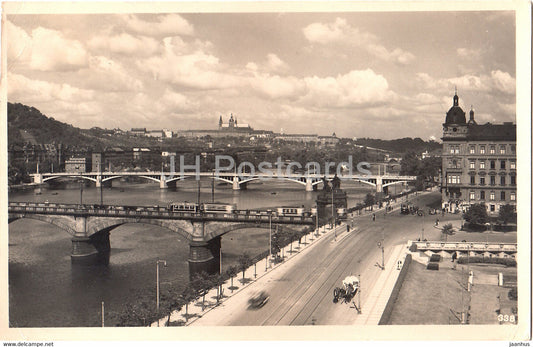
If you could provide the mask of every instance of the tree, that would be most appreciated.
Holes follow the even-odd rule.
[[[222,290],[222,286],[224,282],[224,276],[221,274],[217,274],[213,275],[213,282],[217,287],[217,304],[218,304],[223,294]]]
[[[447,240],[448,235],[452,235],[456,232],[455,231],[452,224],[450,223],[443,225],[442,229],[441,230],[442,235],[446,236],[445,237],[446,242]]]
[[[156,310],[153,303],[149,303],[145,301],[139,300],[132,304],[127,304],[124,310],[118,314],[117,321],[117,326],[147,326],[151,322],[157,319],[158,317]]]
[[[195,289],[196,293],[197,293],[202,296],[202,311],[204,308],[205,300],[205,296],[211,287],[212,287],[213,283],[212,279],[206,272],[202,271],[202,272],[194,274],[192,279],[191,282],[191,286]]]
[[[282,239],[282,234],[280,231],[273,234],[272,233],[271,243],[272,247],[271,248],[271,253],[275,255],[278,254],[281,249],[282,243],[281,245]]]
[[[512,221],[516,220],[516,215],[515,208],[513,205],[507,204],[505,205],[500,206],[499,213],[499,217],[503,222],[505,224]]]
[[[371,210],[373,210],[373,204],[375,204],[375,198],[373,194],[371,193],[367,193],[364,200],[364,204],[371,207]]]
[[[292,245],[295,240],[301,237],[301,235],[299,231],[292,230],[288,230],[288,235],[287,235],[289,239],[290,243],[290,251],[291,255],[293,251],[293,247]]]
[[[245,277],[245,270],[252,264],[252,260],[250,256],[247,252],[243,252],[238,258],[239,268],[242,272],[243,279],[243,283],[244,285]]]
[[[235,266],[231,266],[226,270],[226,274],[230,277],[231,282],[231,286],[230,289],[232,289],[234,288],[233,283],[233,277],[235,277],[238,272],[237,268]]]
[[[479,203],[481,204],[472,204],[468,209],[463,215],[463,217],[469,224],[476,225],[483,225],[488,222],[488,216],[486,207],[484,203]]]
[[[188,284],[183,291],[180,296],[180,297],[185,304],[186,311],[185,312],[185,316],[187,322],[188,320],[188,306],[190,302],[196,298],[197,292],[194,287],[190,284]]]

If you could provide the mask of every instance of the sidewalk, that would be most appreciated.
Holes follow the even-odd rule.
[[[276,264],[268,264],[268,257],[263,259],[246,269],[244,275],[245,283],[242,283],[242,272],[239,272],[233,279],[233,288],[231,279],[229,279],[222,285],[223,291],[223,295],[218,305],[220,305],[231,297],[236,295],[253,284],[260,278],[266,275],[313,247],[327,235],[333,233],[335,229],[330,229],[327,226],[325,231],[323,227],[320,230],[318,238],[315,235],[316,230],[302,238],[301,245],[296,240],[292,244],[292,253],[290,252],[291,248],[291,243],[284,247],[280,253],[285,257],[283,262]],[[202,306],[202,297],[188,304],[187,317],[185,305],[179,310],[172,313],[170,317],[170,322],[175,324],[190,325],[208,312],[217,308],[217,288],[212,288],[205,296],[205,302]],[[164,327],[168,321],[168,316],[150,324],[150,327]],[[346,230],[346,224],[341,224],[335,228],[338,241]]]
[[[365,288],[363,281],[361,290],[369,293],[361,303],[361,314],[358,314],[353,324],[356,325],[378,325],[386,305],[389,299],[400,272],[398,268],[398,261],[400,260],[404,262],[406,251],[406,245],[398,245],[394,247],[391,255],[385,265],[385,270],[383,270],[372,288]]]

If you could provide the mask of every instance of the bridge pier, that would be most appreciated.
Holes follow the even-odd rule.
[[[33,175],[33,183],[38,184],[42,184],[43,182],[43,175],[38,173],[37,173]]]
[[[313,191],[316,186],[317,185],[313,186],[312,184],[312,182],[313,184],[312,179],[308,178],[306,180],[306,192],[310,192]]]
[[[221,237],[220,236],[208,241],[191,241],[189,244],[189,256],[188,260],[189,264],[189,276],[191,280],[195,273],[196,274],[203,272],[210,274],[215,274],[219,272],[220,264]]]
[[[381,177],[377,177],[376,180],[376,193],[382,193],[383,191],[383,181]]]
[[[233,190],[240,190],[239,179],[236,175],[233,179]]]
[[[90,265],[104,262],[108,264],[110,250],[109,229],[104,229],[91,236],[87,236],[87,221],[86,217],[76,217],[76,232],[72,239],[71,263],[75,264]]]

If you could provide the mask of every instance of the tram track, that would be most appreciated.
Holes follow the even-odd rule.
[[[341,242],[325,249],[319,253],[324,253],[323,259],[314,269],[322,269],[319,271],[312,271],[311,276],[301,275],[306,276],[303,281],[299,281],[299,278],[293,278],[290,282],[299,284],[293,286],[290,291],[285,293],[283,301],[270,309],[268,317],[259,323],[261,325],[302,325],[311,324],[316,311],[320,308],[321,304],[328,302],[325,298],[331,294],[334,287],[349,273],[353,273],[355,270],[349,271],[350,268],[355,268],[360,261],[356,260],[368,255],[371,249],[363,247],[364,253],[359,250],[354,250],[358,244],[367,244],[372,237],[372,233],[367,230],[363,230],[352,237],[344,238]],[[354,251],[359,252],[359,256],[355,258],[349,255]],[[312,285],[314,283],[321,283],[318,288]],[[328,239],[322,241],[327,243]],[[351,244],[347,247],[347,243]]]

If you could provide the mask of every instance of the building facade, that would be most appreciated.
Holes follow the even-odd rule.
[[[79,157],[71,157],[65,161],[65,172],[70,173],[83,173],[87,172],[87,167],[90,167],[91,164],[87,158]]]
[[[447,113],[443,126],[442,175],[441,183],[442,203],[442,208],[449,212],[464,211],[473,203],[484,203],[490,216],[497,216],[500,206],[508,204],[516,206],[516,174],[517,170],[516,157],[516,125],[511,122],[506,122],[502,124],[495,124],[487,123],[479,126],[474,119],[474,110],[470,109],[470,119],[466,121],[465,113],[459,105],[459,98],[456,93],[453,99],[453,105]]]

